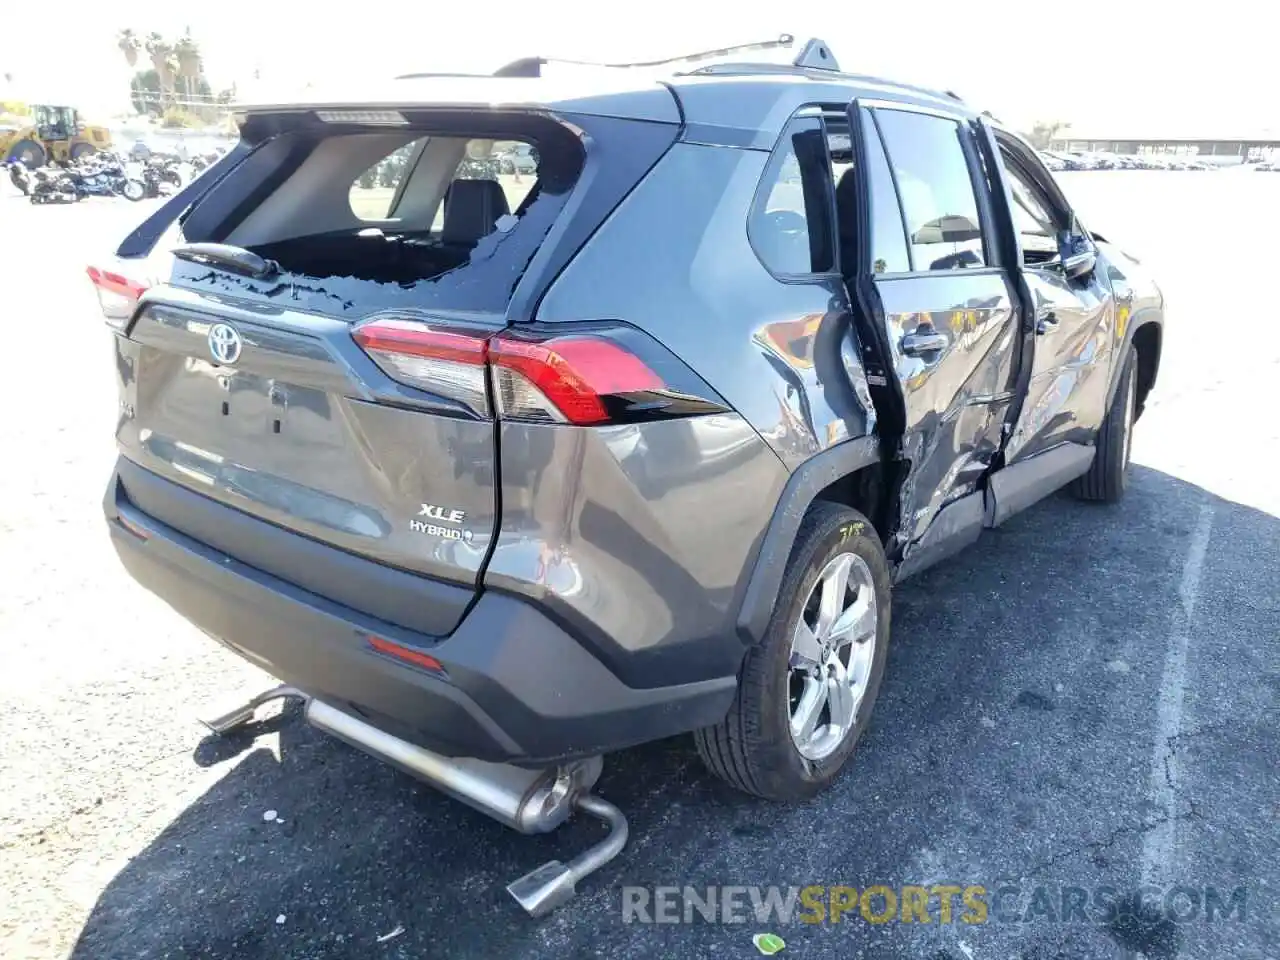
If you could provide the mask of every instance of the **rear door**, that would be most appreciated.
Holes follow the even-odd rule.
[[[1079,225],[1055,181],[1032,150],[1013,137],[997,132],[984,122],[984,131],[998,158],[1019,261],[1012,267],[1020,271],[1029,299],[1028,319],[1032,325],[1033,356],[1025,393],[1006,449],[1005,462],[1014,464],[1066,442],[1090,445],[1105,413],[1113,348],[1114,298],[1102,264],[1077,277],[1069,276],[1063,259],[1093,251],[1092,241]]]
[[[854,102],[849,119],[857,138],[864,210],[841,209],[841,217],[861,217],[865,249],[858,251],[855,283],[863,313],[874,317],[882,348],[889,361],[885,377],[899,407],[896,416],[882,417],[883,430],[898,432],[908,472],[901,494],[899,543],[906,573],[974,540],[981,528],[982,504],[977,485],[1000,448],[1004,421],[1013,395],[1019,310],[991,234],[989,205],[970,121],[958,114],[894,102]]]

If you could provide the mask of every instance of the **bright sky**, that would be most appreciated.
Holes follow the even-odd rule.
[[[816,35],[829,42],[844,69],[952,89],[1011,124],[1066,117],[1080,126],[1274,127],[1280,125],[1280,68],[1276,67],[1275,38],[1259,0],[1216,0],[1211,4],[1167,4],[1152,0],[1083,0],[1031,3],[1026,0],[919,0],[880,4],[801,0],[764,3],[651,0],[634,3],[568,0],[468,0],[455,4],[320,4],[286,0],[234,6],[161,0],[127,0],[76,8],[76,30],[60,32],[54,57],[45,43],[0,45],[0,72],[15,76],[0,97],[65,100],[89,110],[119,110],[111,92],[127,90],[127,72],[114,40],[120,27],[178,35],[187,26],[204,49],[207,71],[216,88],[238,80],[242,91],[256,68],[266,81],[292,86],[361,74],[388,75],[409,69],[482,71],[527,54],[613,61],[653,58],[792,33],[799,39]]]

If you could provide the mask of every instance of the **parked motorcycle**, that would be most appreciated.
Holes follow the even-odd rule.
[[[83,196],[123,196],[131,201],[138,201],[146,197],[146,187],[143,181],[126,173],[123,163],[117,158],[110,155],[97,155],[68,170],[69,175],[78,181],[78,188]]]
[[[32,171],[28,199],[31,204],[60,204],[77,202],[82,196],[74,179],[62,168],[55,166],[46,166]]]
[[[108,155],[97,155],[65,168],[51,165],[38,170],[29,197],[30,203],[68,203],[92,196],[107,197],[123,196],[131,201],[141,201],[146,195],[146,186],[142,180],[127,175],[119,159]]]
[[[19,160],[7,161],[3,164],[7,170],[10,181],[24,196],[29,195],[31,190],[31,177],[24,164]]]
[[[170,195],[182,186],[182,177],[177,167],[177,161],[160,160],[149,162],[143,165],[141,172],[141,177],[144,188],[144,197],[152,198]]]

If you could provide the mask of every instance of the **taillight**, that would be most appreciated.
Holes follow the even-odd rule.
[[[484,338],[408,320],[394,319],[379,319],[361,325],[353,331],[354,339],[387,375],[398,382],[459,401],[485,417],[489,414],[485,369],[487,346]]]
[[[608,401],[612,398],[667,390],[667,384],[639,358],[616,343],[603,337],[573,335],[536,340],[504,335],[492,339],[489,351],[495,399],[501,417],[589,425],[611,421]]]
[[[619,324],[593,324],[565,333],[545,327],[509,328],[498,334],[477,334],[409,319],[374,319],[355,328],[353,338],[385,373],[398,382],[464,403],[479,415],[491,414],[486,372],[492,388],[492,409],[501,419],[564,423],[582,426],[724,411],[726,407],[691,371],[654,342],[632,328]]]
[[[90,265],[86,271],[95,288],[106,321],[113,329],[122,330],[128,324],[147,285],[131,279],[118,272]]]

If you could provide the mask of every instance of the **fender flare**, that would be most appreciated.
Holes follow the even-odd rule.
[[[878,465],[881,461],[879,440],[874,436],[865,436],[843,442],[819,453],[803,463],[792,473],[784,488],[760,543],[737,616],[736,631],[744,644],[751,645],[763,639],[772,616],[788,560],[803,518],[819,493],[836,481],[868,466]]]
[[[1137,312],[1131,316],[1123,338],[1114,355],[1116,359],[1112,366],[1104,410],[1109,410],[1113,401],[1121,379],[1122,367],[1120,360],[1124,357],[1131,346],[1138,331],[1148,327],[1155,327],[1157,334],[1157,346],[1152,377],[1149,387],[1153,387],[1158,375],[1163,339],[1163,319],[1155,308]]]

